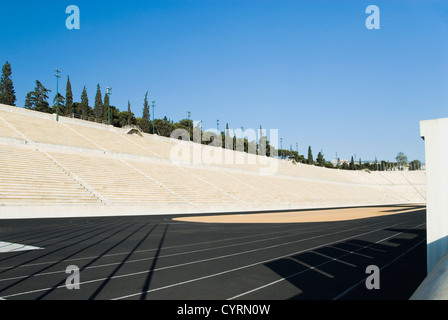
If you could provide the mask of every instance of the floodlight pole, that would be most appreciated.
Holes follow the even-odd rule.
[[[56,121],[59,121],[59,101],[58,84],[59,79],[61,76],[61,71],[57,68],[55,69],[56,73],[55,75],[57,79],[57,86],[56,103]]]

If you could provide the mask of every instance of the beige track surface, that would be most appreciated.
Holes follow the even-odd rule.
[[[206,216],[196,216],[179,218],[173,219],[177,221],[207,223],[298,223],[321,222],[347,221],[374,217],[413,212],[425,209],[425,205],[399,205],[395,206],[371,207],[342,208],[338,209],[306,210],[256,214],[258,213]]]

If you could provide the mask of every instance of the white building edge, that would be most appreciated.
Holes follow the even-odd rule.
[[[436,299],[448,299],[448,203],[448,167],[446,161],[448,158],[448,118],[422,121],[420,125],[422,137],[425,141],[426,165],[426,177],[427,181],[426,185],[427,195],[427,264],[428,276],[411,298],[413,300]]]

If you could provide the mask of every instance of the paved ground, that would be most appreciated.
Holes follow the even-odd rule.
[[[173,220],[173,216],[125,217],[84,219],[22,220],[0,221],[0,241],[42,248],[38,250],[0,253],[0,296],[6,300],[25,299],[79,300],[98,299],[134,299],[217,300],[232,299],[255,300],[318,299],[408,299],[426,276],[426,245],[425,206],[390,207],[391,212],[403,212],[397,214],[346,221],[302,223],[260,223],[256,224],[238,223],[200,223]],[[380,267],[380,290],[368,290],[365,285],[366,269],[370,264]],[[80,269],[80,290],[68,290],[66,286],[66,269],[73,264]]]

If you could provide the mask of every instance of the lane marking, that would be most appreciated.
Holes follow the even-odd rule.
[[[384,225],[383,227],[373,230],[330,242],[310,248],[261,261],[216,273],[197,278],[184,281],[146,291],[146,293],[162,290],[202,280],[233,272],[241,270],[296,254],[312,250],[357,237],[368,234],[384,230]],[[255,252],[282,246],[288,245],[295,243],[337,234],[366,228],[366,226],[363,226],[335,232],[327,234],[308,238],[276,245],[244,251],[216,257],[184,263],[158,268],[150,271],[154,272],[174,268],[221,259],[235,256],[251,252]],[[79,283],[82,285],[94,283],[107,280],[117,279],[149,273],[148,270],[143,271],[120,275],[109,278],[99,278]],[[60,286],[37,289],[24,292],[19,292],[5,296],[6,298],[19,296],[57,289],[66,288],[65,284]],[[127,295],[112,299],[113,300],[120,300],[143,294],[145,292],[138,292],[138,293]],[[403,221],[390,226],[391,227],[410,222],[411,221]],[[382,224],[381,221],[367,226],[371,228],[374,225]]]
[[[349,232],[365,228],[367,227],[365,226],[358,227],[330,233],[299,240],[266,247],[259,248],[241,252],[210,258],[183,263],[154,269],[152,272],[186,266],[235,256],[264,250],[300,242],[311,240],[341,233]],[[147,293],[189,283],[240,270],[248,268],[257,265],[272,261],[295,254],[308,251],[309,250],[313,250],[319,247],[324,246],[360,236],[363,235],[384,230],[384,227],[359,234],[311,248],[302,250],[300,251],[258,262],[217,273],[198,278],[185,281],[147,291]],[[111,277],[99,278],[87,281],[81,282],[80,285],[84,285],[103,281],[123,278],[132,276],[136,276],[149,273],[147,269],[143,271],[120,275]],[[37,289],[24,292],[20,292],[4,296],[7,298],[36,293],[56,289],[66,288],[65,284],[60,286]],[[143,292],[139,292],[131,295],[112,299],[115,300],[124,299],[128,297],[143,294]],[[373,225],[382,224],[380,221],[368,227],[372,227]],[[393,226],[409,222],[401,222],[394,225]]]
[[[297,236],[320,231],[327,231],[335,228],[334,226],[318,230],[310,228],[299,228],[284,230],[277,231],[261,234],[252,235],[237,237],[220,239],[220,240],[209,241],[193,243],[175,246],[163,247],[163,250],[175,249],[192,246],[197,246],[228,241],[232,241],[250,238],[260,237],[268,235],[285,233],[289,233],[297,231],[304,231],[301,233],[291,234],[288,236]],[[0,271],[2,270],[19,268],[37,266],[58,263],[62,261],[60,261],[48,261],[44,262],[25,264],[18,266],[0,267]],[[67,259],[63,260],[65,262],[71,261],[72,262],[84,260],[89,260],[97,258],[99,256],[91,256],[85,257],[71,259]],[[112,254],[103,255],[102,258],[107,258],[117,256],[130,254],[126,251]],[[158,249],[155,248],[151,249],[138,250],[134,252],[135,254],[155,251]],[[220,247],[215,247],[190,251],[191,252],[196,252],[200,250],[212,250],[216,248],[222,248],[226,246],[222,246]],[[229,245],[227,246],[232,246],[246,244],[244,243],[240,243],[236,244]],[[276,238],[267,238],[266,240],[271,240]],[[255,241],[264,241],[263,239]],[[275,237],[278,238],[286,236]]]
[[[423,243],[426,242],[426,239],[424,239],[422,240],[410,248],[405,252],[400,255],[393,260],[391,261],[381,268],[380,267],[380,271],[388,267],[414,249],[419,246]],[[344,291],[337,296],[332,299],[333,300],[338,300],[345,295],[357,287],[361,284],[365,282],[365,279],[362,279],[354,285]]]
[[[295,237],[309,233],[314,233],[319,231],[317,230],[311,231],[298,234],[291,234],[270,238],[255,240],[249,242],[239,243],[229,245],[200,249],[189,251],[185,251],[176,253],[161,255],[157,259],[163,258],[197,253],[209,251],[214,251],[219,249],[223,249],[233,247],[246,245],[260,242],[276,240],[281,238],[290,237]],[[123,263],[123,261],[109,263],[91,266],[82,268],[83,271],[86,270],[107,267],[123,264]],[[61,273],[64,273],[64,270],[59,270],[50,272],[38,273],[32,276],[33,277],[43,276]],[[15,280],[26,278],[30,278],[30,275],[23,275],[14,277],[0,279],[0,282]],[[126,261],[124,264],[143,262],[144,261],[153,260],[155,257],[151,257],[147,258],[143,258]],[[66,261],[75,261],[73,260],[63,260]]]
[[[257,262],[247,265],[231,269],[201,277],[161,287],[146,291],[146,293],[149,293],[174,287],[206,279],[241,270],[276,260],[305,252],[311,251],[326,246],[362,236],[367,234],[384,230],[384,228],[380,228],[375,230],[374,230],[349,237],[313,247],[308,249],[301,250],[296,252],[265,260]],[[131,294],[112,299],[113,300],[119,300],[126,299],[143,294],[145,292],[138,292],[140,293]],[[361,229],[363,227],[348,229],[351,230]],[[390,227],[405,223],[406,222],[402,222],[396,224]],[[258,250],[263,250],[263,248]]]
[[[370,247],[385,241],[391,238],[393,238],[403,233],[403,231],[382,239],[376,242],[366,246],[363,246],[354,251],[341,255],[335,258],[328,257],[330,260],[319,264],[315,266],[311,266],[307,269],[287,276],[259,287],[253,289],[237,295],[227,299],[228,300],[234,300],[254,292],[264,289],[268,287],[284,281],[297,276],[308,271],[312,270],[319,271],[317,268],[332,262],[336,261],[340,261],[339,259],[343,258],[349,255]],[[357,286],[365,281],[364,277],[363,279],[356,284],[345,291],[341,294],[334,298],[333,300],[336,300],[347,293],[353,289]],[[394,262],[399,258],[411,250],[407,250],[406,252],[402,254],[397,258],[390,262],[380,270],[386,267]],[[423,223],[419,225],[405,231],[412,230],[425,224]],[[426,240],[421,240],[417,245],[419,245]],[[414,246],[410,249],[412,249],[416,246]]]
[[[1,242],[0,240],[0,253],[6,253],[24,251],[39,250],[43,248],[38,247],[21,244],[6,242]]]

